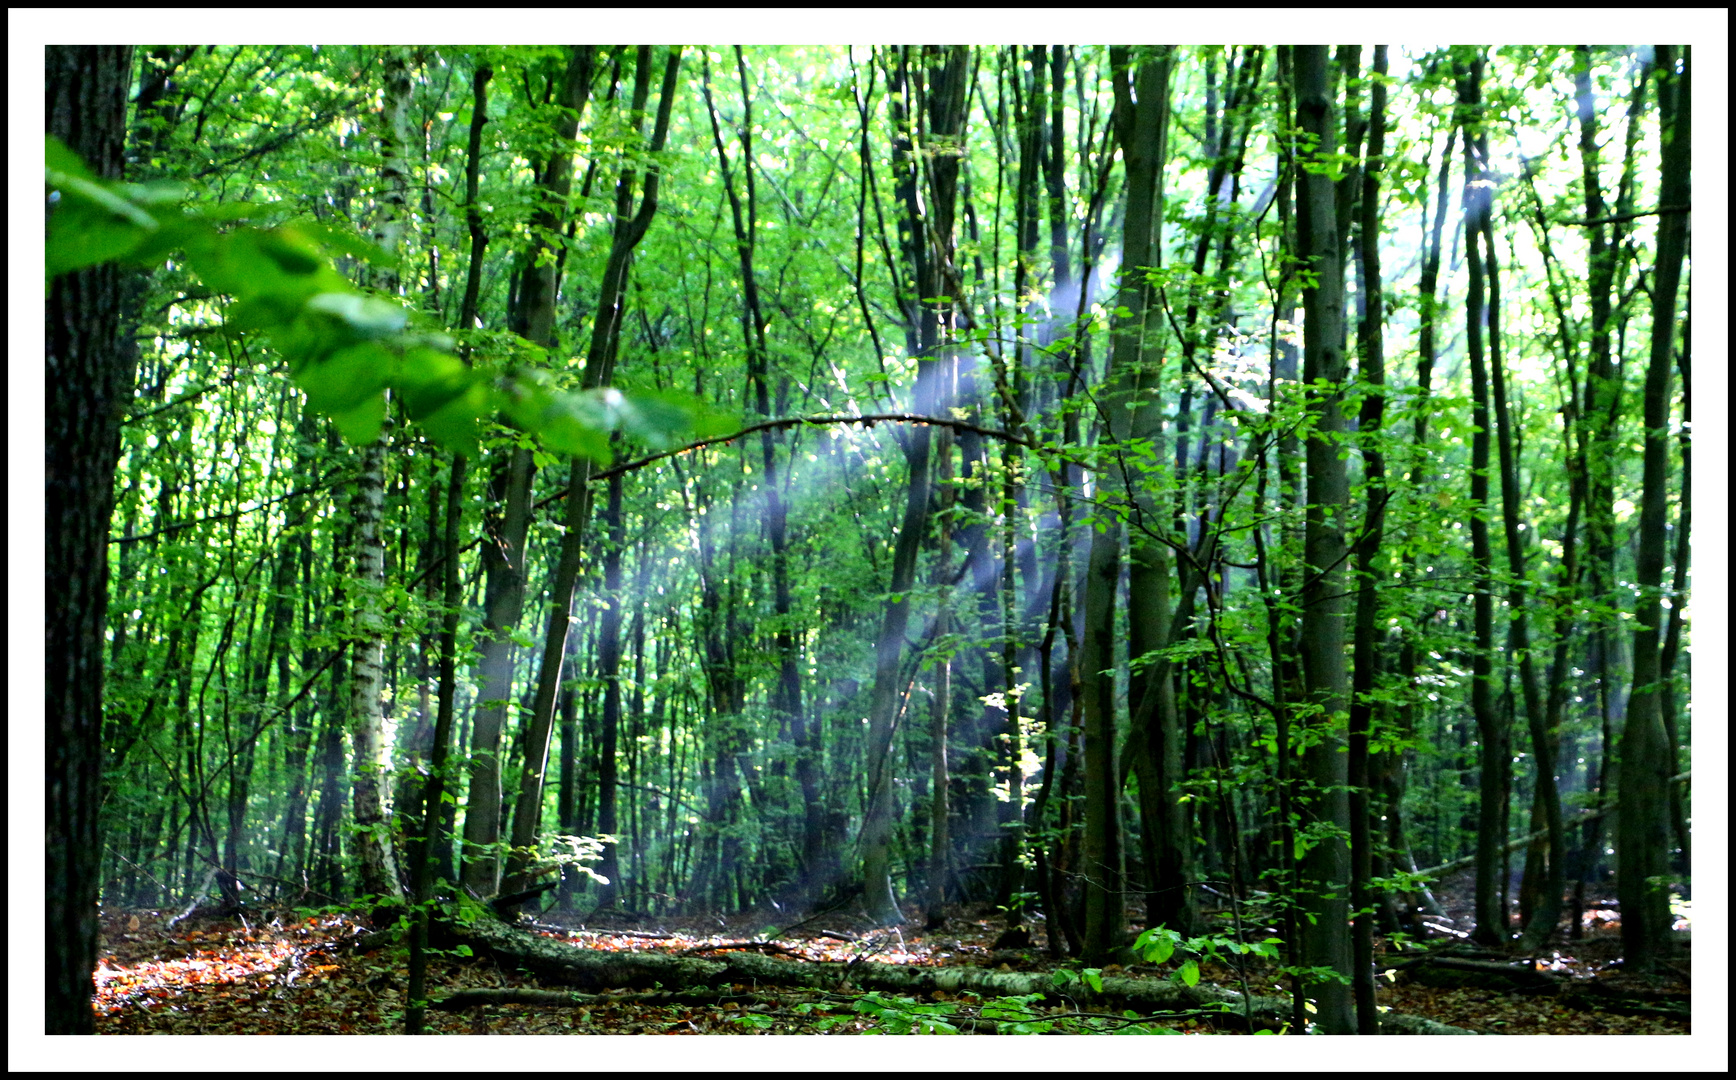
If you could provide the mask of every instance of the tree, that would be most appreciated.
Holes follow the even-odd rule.
[[[916,415],[934,415],[940,351],[949,346],[956,330],[949,288],[958,279],[952,263],[958,177],[963,144],[969,48],[924,47],[918,52],[906,49],[889,58],[894,121],[899,124],[897,167],[901,208],[900,242],[911,265],[916,292],[905,313],[919,367],[911,402]],[[890,880],[890,851],[893,810],[892,740],[899,713],[900,668],[918,557],[927,525],[930,494],[931,438],[927,425],[919,425],[906,436],[904,449],[908,472],[905,502],[876,649],[868,739],[869,796],[862,833],[864,899],[870,916],[889,924],[903,921]],[[918,192],[927,179],[926,206]]]
[[[1128,201],[1124,227],[1121,313],[1113,329],[1105,416],[1099,419],[1112,452],[1098,489],[1126,501],[1134,563],[1129,583],[1130,647],[1142,656],[1168,644],[1169,578],[1167,550],[1149,534],[1159,528],[1155,500],[1147,493],[1133,494],[1140,470],[1130,459],[1141,452],[1155,454],[1162,423],[1156,386],[1162,364],[1156,308],[1148,276],[1159,261],[1162,191],[1159,179],[1168,114],[1169,55],[1145,56],[1135,69],[1128,49],[1111,54],[1116,101],[1114,120],[1126,165]],[[1116,761],[1114,645],[1116,594],[1119,589],[1121,530],[1118,524],[1093,531],[1084,597],[1085,627],[1081,657],[1085,783],[1085,958],[1097,962],[1122,943],[1125,922],[1120,878],[1119,771]],[[1166,726],[1162,712],[1168,691],[1155,674],[1141,690],[1135,710],[1145,749],[1141,766],[1142,799],[1152,804],[1147,827],[1173,827],[1174,801],[1166,789],[1163,756],[1174,744],[1173,718]],[[1183,883],[1162,879],[1153,886],[1172,888]]]
[[[1353,914],[1353,986],[1359,1034],[1375,1034],[1379,1030],[1375,1007],[1372,898],[1369,883],[1374,866],[1368,741],[1376,704],[1372,699],[1380,663],[1376,631],[1380,600],[1376,584],[1376,560],[1383,540],[1387,497],[1385,454],[1379,442],[1385,416],[1384,297],[1379,246],[1381,231],[1381,181],[1385,168],[1387,46],[1376,46],[1356,245],[1362,310],[1357,335],[1361,379],[1367,384],[1367,394],[1358,413],[1358,431],[1367,435],[1362,454],[1368,483],[1362,533],[1356,556],[1358,588],[1353,635],[1353,683],[1347,730],[1350,837],[1352,862],[1351,903]]]
[[[1645,385],[1644,481],[1638,536],[1636,622],[1633,673],[1634,686],[1621,748],[1622,782],[1618,840],[1618,878],[1624,915],[1622,933],[1626,965],[1645,972],[1659,964],[1671,923],[1669,900],[1669,785],[1674,753],[1664,728],[1660,699],[1667,690],[1659,664],[1662,581],[1668,546],[1666,522],[1669,391],[1676,337],[1675,308],[1689,229],[1691,150],[1691,47],[1683,46],[1678,71],[1674,46],[1656,47],[1663,152],[1658,249],[1654,279],[1650,355]]]
[[[1470,283],[1466,311],[1466,338],[1471,367],[1473,403],[1473,442],[1470,479],[1474,622],[1475,628],[1471,704],[1479,738],[1479,810],[1477,834],[1476,939],[1490,945],[1506,940],[1506,916],[1498,896],[1505,885],[1500,879],[1500,859],[1510,766],[1505,725],[1495,710],[1493,648],[1493,585],[1488,524],[1490,435],[1488,373],[1484,347],[1485,333],[1493,335],[1492,318],[1487,318],[1486,265],[1493,246],[1483,247],[1492,198],[1486,177],[1487,143],[1482,133],[1481,85],[1483,64],[1480,54],[1463,59],[1455,55],[1465,152],[1465,234]]]
[[[1300,901],[1309,919],[1301,934],[1305,963],[1334,972],[1345,981],[1317,981],[1318,1023],[1327,1034],[1348,1034],[1355,1030],[1350,990],[1348,821],[1347,768],[1338,727],[1349,701],[1344,649],[1344,568],[1349,495],[1347,468],[1337,449],[1343,433],[1342,386],[1345,380],[1343,284],[1335,187],[1324,165],[1337,150],[1325,47],[1309,46],[1295,49],[1297,114],[1301,131],[1312,140],[1313,154],[1298,163],[1298,249],[1313,282],[1302,291],[1305,312],[1304,373],[1313,425],[1306,443],[1306,494],[1305,577],[1302,587],[1302,668],[1310,715],[1304,724],[1304,767],[1314,792],[1301,871]]]
[[[351,739],[355,770],[352,776],[354,811],[363,891],[389,900],[402,898],[403,890],[398,873],[387,812],[390,765],[383,735],[385,631],[379,609],[384,580],[384,550],[380,534],[384,497],[384,467],[390,437],[388,428],[363,451],[356,496],[355,629]],[[407,147],[410,80],[408,57],[398,48],[384,55],[384,89],[379,138],[382,158],[381,189],[373,238],[383,251],[394,256],[406,226],[408,178]],[[388,293],[400,292],[397,269],[388,268],[381,286]]]
[[[540,830],[543,790],[556,693],[565,648],[571,598],[581,566],[583,539],[591,505],[591,459],[574,457],[566,494],[568,517],[552,589],[554,607],[550,615],[535,698],[526,729],[526,768],[519,792],[512,839],[514,850],[508,874],[522,875]],[[615,226],[582,383],[586,390],[596,391],[611,383],[626,294],[629,259],[646,232],[658,206],[659,169],[649,168],[636,211],[633,204],[637,170],[625,165],[616,189]],[[655,130],[648,148],[652,156],[661,151],[667,136],[681,49],[673,46],[666,58]],[[652,47],[638,48],[632,111],[636,131],[644,110],[652,75]],[[575,46],[568,77],[569,98],[579,78],[572,69],[580,66],[585,47]],[[518,879],[507,891],[516,891],[528,883]],[[588,76],[590,62],[585,58],[581,71]]]
[[[120,336],[123,270],[106,263],[59,276],[50,287],[46,309],[47,417],[45,563],[47,619],[46,799],[47,945],[47,1033],[88,1035],[92,1030],[100,855],[98,809],[102,767],[104,645],[109,567],[107,550],[121,418],[131,398],[136,353]],[[132,77],[132,46],[49,47],[46,51],[46,128],[89,164],[96,177],[121,178],[128,88]]]

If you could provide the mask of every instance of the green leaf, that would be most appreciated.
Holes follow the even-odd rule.
[[[332,420],[345,440],[356,445],[367,445],[379,438],[385,418],[385,400],[383,395],[377,395],[354,409],[332,413]]]
[[[123,258],[136,249],[148,233],[133,224],[112,219],[104,220],[93,215],[79,215],[76,220],[68,207],[56,211],[51,223],[45,254],[45,270],[48,278],[52,279],[63,274]]]
[[[551,449],[599,463],[607,462],[611,458],[607,431],[569,415],[556,415],[534,430]]]
[[[491,395],[487,387],[479,383],[472,383],[463,393],[432,413],[420,418],[418,423],[430,439],[447,450],[474,458],[479,454],[481,429],[479,419],[491,411]]]
[[[419,421],[462,396],[476,384],[480,377],[454,356],[421,346],[406,351],[400,363],[398,373],[392,384],[397,391],[410,419]]]
[[[258,246],[262,253],[273,261],[282,272],[295,276],[308,276],[317,273],[324,264],[322,253],[292,229],[283,228],[258,233]]]
[[[1199,966],[1196,960],[1190,959],[1184,963],[1177,973],[1181,981],[1188,987],[1193,987],[1199,982],[1200,976]]]
[[[45,135],[45,155],[46,167],[49,172],[92,181],[97,180],[81,158],[53,134]]]
[[[1139,952],[1147,963],[1160,964],[1165,962],[1174,954],[1179,935],[1162,927],[1155,927],[1142,932],[1134,944],[1135,950]]]
[[[306,365],[293,376],[306,393],[311,407],[329,414],[347,413],[358,408],[368,399],[378,399],[391,376],[395,358],[382,345],[365,343],[336,350],[323,360]],[[383,418],[383,399],[380,412]]]
[[[392,254],[377,244],[351,229],[333,226],[310,219],[299,219],[290,227],[319,244],[324,250],[350,256],[360,261],[372,264],[389,264],[395,260]]]

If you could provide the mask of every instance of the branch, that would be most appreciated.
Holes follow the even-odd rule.
[[[233,511],[196,518],[168,525],[150,532],[109,538],[108,543],[130,543],[154,538],[205,523],[228,520],[256,512],[269,506],[299,496],[326,490],[352,478],[348,473],[341,470],[329,475],[318,483],[309,487],[297,489],[250,506]]]
[[[1562,822],[1562,830],[1607,816],[1618,809],[1620,800],[1612,800],[1603,806],[1584,812]],[[1477,858],[1473,855],[1436,866],[1414,871],[1415,875],[1435,878],[1473,865]],[[1507,842],[1502,849],[1503,853],[1510,853],[1547,836],[1546,829],[1517,837]],[[1691,780],[1691,770],[1671,777],[1668,783],[1682,783]]]
[[[1008,432],[992,429],[953,419],[901,413],[881,413],[877,414],[781,418],[754,424],[731,434],[702,440],[671,450],[658,453],[595,473],[589,478],[594,482],[635,470],[658,461],[708,446],[730,442],[761,431],[807,425],[841,424],[912,423],[949,427],[957,431],[966,431],[1027,447],[1033,448],[1028,441]]]
[[[1594,219],[1561,221],[1561,224],[1584,227],[1590,227],[1628,221],[1649,216],[1691,212],[1691,205],[1660,207],[1656,209],[1619,214]]]
[[[303,123],[293,127],[282,135],[228,160],[210,165],[193,175],[193,179],[199,179],[279,149],[306,132],[314,129],[339,116],[347,115],[362,104],[362,98],[350,102],[340,103],[338,107],[326,113],[315,115]]]

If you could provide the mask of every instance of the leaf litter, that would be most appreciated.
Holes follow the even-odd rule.
[[[200,921],[167,926],[162,911],[105,911],[103,950],[96,977],[97,1034],[395,1034],[402,1031],[408,956],[400,945],[364,952],[355,946],[368,927],[359,917],[337,912],[303,917],[284,912],[268,922]],[[574,1005],[477,1004],[455,1011],[428,1010],[425,1023],[430,1034],[858,1034],[901,1031],[982,1032],[1143,1031],[1182,1034],[1241,1034],[1202,1015],[1129,1019],[1052,997],[1041,1003],[941,991],[904,998],[741,985],[680,994],[621,990],[574,996]],[[579,949],[702,956],[730,949],[751,949],[795,961],[884,963],[931,967],[963,965],[1045,972],[1060,968],[1041,948],[993,949],[1005,925],[992,917],[951,919],[943,931],[833,929],[770,938],[714,920],[667,921],[653,929],[528,922],[524,928]],[[1378,1002],[1384,1007],[1489,1034],[1687,1034],[1686,1017],[1613,1011],[1585,995],[1507,993],[1475,986],[1433,987],[1402,978],[1378,980]],[[1585,940],[1562,943],[1536,965],[1581,986],[1630,997],[1663,990],[1687,996],[1686,962],[1644,984],[1619,972],[1619,922],[1588,913]],[[461,990],[544,990],[571,993],[573,989],[500,967],[490,959],[443,953],[430,956],[427,996],[435,1002]],[[1238,990],[1238,973],[1215,962],[1200,964],[1201,980]],[[1145,964],[1125,970],[1111,964],[1103,973],[1158,978],[1169,972]],[[1268,973],[1250,984],[1255,993],[1278,993],[1276,981]]]

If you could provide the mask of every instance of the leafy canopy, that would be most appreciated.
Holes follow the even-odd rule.
[[[624,394],[612,387],[585,392],[560,389],[549,371],[523,367],[496,379],[456,357],[450,336],[422,325],[418,314],[394,300],[359,290],[333,268],[325,252],[333,250],[370,263],[388,261],[382,248],[358,236],[308,221],[268,227],[246,223],[264,212],[243,202],[182,207],[182,192],[175,184],[126,184],[99,180],[78,156],[53,136],[46,136],[46,179],[51,207],[46,258],[46,279],[107,262],[150,266],[179,254],[209,289],[228,298],[224,329],[232,335],[263,334],[290,365],[291,376],[313,409],[331,418],[347,441],[364,444],[378,438],[386,415],[388,391],[432,440],[453,452],[477,453],[481,421],[498,415],[539,438],[550,450],[604,462],[610,457],[609,433],[617,430],[655,446],[671,443],[693,432],[713,433],[719,421],[686,396],[669,392]]]

